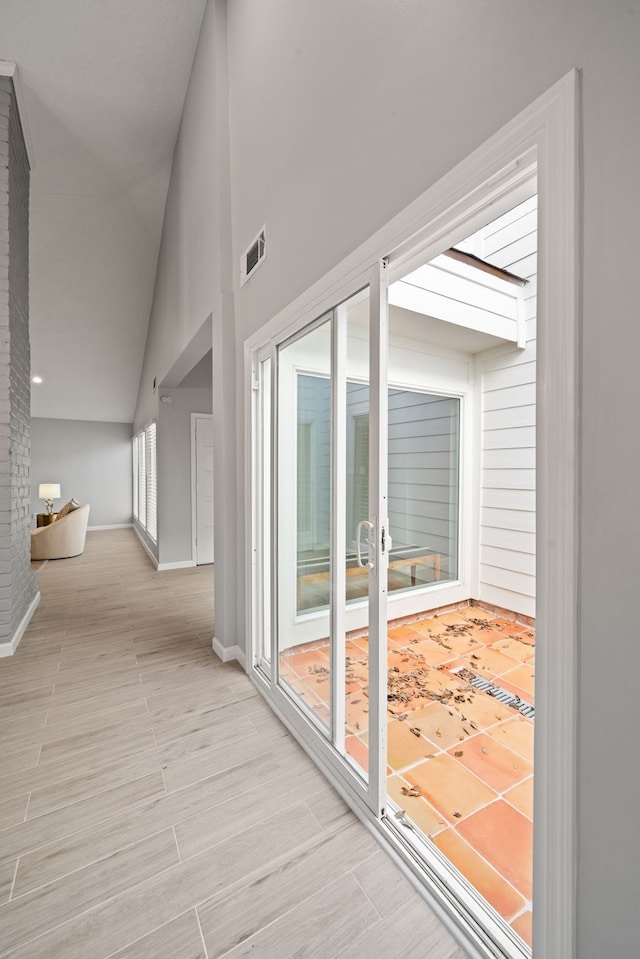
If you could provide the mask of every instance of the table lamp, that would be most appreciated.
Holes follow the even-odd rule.
[[[53,509],[54,499],[60,498],[60,485],[53,483],[46,483],[44,484],[39,484],[39,489],[38,498],[44,500],[47,508],[47,514],[53,514]]]

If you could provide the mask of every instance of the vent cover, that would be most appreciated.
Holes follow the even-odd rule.
[[[262,262],[266,255],[266,227],[264,225],[254,240],[243,254],[241,258],[241,264],[240,285],[244,285]]]
[[[517,710],[523,715],[528,718],[535,719],[535,710],[534,706],[514,694],[476,674],[471,670],[462,666],[458,666],[450,671],[459,676],[473,686],[495,698],[500,702]]]

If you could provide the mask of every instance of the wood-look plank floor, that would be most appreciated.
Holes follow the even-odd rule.
[[[26,959],[213,959],[224,957],[362,959],[463,959],[462,951],[269,710],[237,664],[222,664],[210,649],[213,630],[213,568],[157,573],[130,530],[90,533],[83,557],[48,563],[40,573],[41,604],[14,657],[0,660],[0,955]]]

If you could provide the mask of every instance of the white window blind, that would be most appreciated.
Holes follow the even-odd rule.
[[[138,438],[138,518],[141,524],[146,527],[146,489],[145,448],[145,434],[143,431]]]
[[[155,543],[157,539],[157,482],[156,437],[156,423],[151,423],[145,431],[146,461],[146,523],[147,531]]]
[[[135,519],[139,519],[138,496],[138,444],[139,440],[137,435],[132,440],[133,448],[132,463],[133,485],[133,514]]]

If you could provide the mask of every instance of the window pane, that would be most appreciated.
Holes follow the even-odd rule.
[[[389,592],[417,588],[436,582],[452,581],[458,578],[458,513],[460,400],[416,391],[389,389],[389,525],[393,540],[389,563]]]

